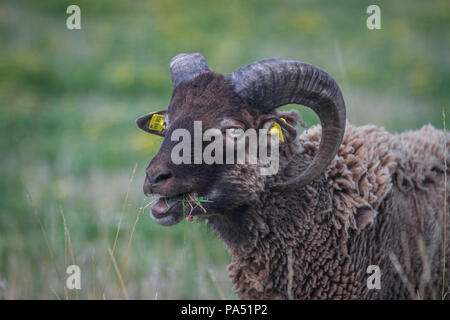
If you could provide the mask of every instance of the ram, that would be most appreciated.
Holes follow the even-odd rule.
[[[449,271],[445,259],[450,256],[450,245],[444,238],[449,226],[444,224],[449,208],[446,186],[450,145],[450,135],[428,125],[417,131],[393,134],[373,125],[357,127],[346,122],[345,104],[340,88],[330,75],[314,65],[286,59],[268,59],[253,63],[225,76],[210,70],[203,56],[198,54],[179,54],[173,58],[170,67],[174,91],[167,111],[158,111],[139,118],[136,122],[141,129],[164,137],[160,149],[148,165],[143,189],[146,195],[159,197],[151,207],[151,215],[158,224],[173,225],[186,217],[204,219],[228,247],[231,254],[231,263],[228,268],[237,295],[243,299],[417,299],[441,298],[449,286]],[[193,134],[195,121],[201,121],[204,130],[214,127],[222,131],[224,140],[237,138],[227,136],[241,130],[278,128],[279,154],[279,169],[275,175],[261,175],[260,163],[220,164],[174,164],[170,157],[177,142],[171,135],[179,128]],[[297,111],[281,112],[276,109],[287,104],[299,104],[312,108],[322,123],[299,134],[296,125],[303,122]],[[380,269],[379,289],[370,286],[369,266],[376,266]],[[194,199],[188,207],[184,199]]]

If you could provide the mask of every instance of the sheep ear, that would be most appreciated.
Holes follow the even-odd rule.
[[[143,116],[137,119],[136,122],[137,126],[142,130],[146,132],[158,135],[164,137],[166,130],[166,116],[167,110],[160,110]]]

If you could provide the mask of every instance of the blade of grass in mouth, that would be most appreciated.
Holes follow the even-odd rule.
[[[164,210],[163,214],[167,213],[169,211],[170,207],[168,201],[167,203],[167,198],[164,198],[164,201],[167,207],[166,210]]]

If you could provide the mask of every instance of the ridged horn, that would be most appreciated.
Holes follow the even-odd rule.
[[[265,112],[269,112],[278,107],[288,104],[299,104],[312,108],[319,117],[323,128],[319,150],[308,167],[298,176],[273,186],[277,188],[302,187],[308,184],[324,171],[335,156],[342,141],[345,130],[345,121],[346,117],[345,104],[340,88],[330,75],[318,67],[298,61],[286,59],[266,59],[245,66],[226,76],[230,80],[234,83],[235,89],[239,96],[251,107],[258,108]]]
[[[198,53],[194,53],[190,54],[183,53],[179,54],[172,59],[170,63],[170,69],[173,88],[175,88],[182,82],[191,80],[203,73],[210,71],[206,60],[202,54]]]

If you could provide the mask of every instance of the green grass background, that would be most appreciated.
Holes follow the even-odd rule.
[[[442,110],[449,112],[450,49],[450,2],[445,0],[415,1],[270,1],[266,0],[190,1],[47,0],[43,1],[1,0],[0,8],[0,299],[87,298],[107,299],[124,298],[169,299],[186,298],[197,299],[236,298],[232,291],[226,268],[230,258],[224,245],[202,224],[184,222],[170,229],[157,225],[148,217],[148,207],[143,213],[138,209],[148,203],[141,190],[145,167],[158,149],[162,138],[139,132],[134,122],[138,116],[167,106],[172,91],[168,65],[171,58],[180,52],[202,52],[213,70],[227,73],[253,61],[271,57],[287,57],[318,65],[330,73],[341,86],[347,103],[349,121],[358,124],[374,123],[394,132],[418,128],[427,123],[442,128]],[[82,289],[77,292],[64,289],[66,267],[74,262],[81,267]],[[366,29],[366,7],[376,3],[381,7],[382,29],[374,31]],[[82,30],[66,29],[66,9],[72,3],[81,7]],[[107,250],[113,247],[119,223],[120,227],[114,254],[123,285]],[[318,119],[305,107],[298,107],[309,126]],[[70,238],[64,228],[62,212],[66,220]],[[40,220],[47,236],[48,246],[39,224]],[[133,227],[138,216],[136,227],[129,245]]]

